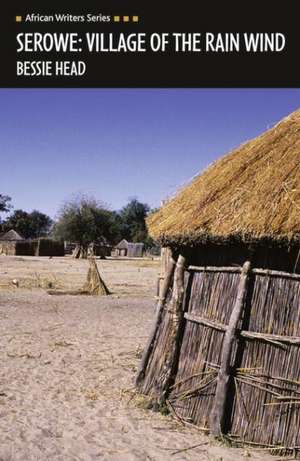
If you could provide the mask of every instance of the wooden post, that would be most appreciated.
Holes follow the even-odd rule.
[[[238,322],[239,322],[243,310],[244,302],[247,291],[247,285],[250,268],[250,262],[248,261],[243,265],[239,283],[237,296],[224,337],[221,358],[220,368],[217,380],[217,384],[214,404],[210,420],[210,433],[214,436],[221,436],[223,431],[228,387],[230,376],[230,367],[232,347],[236,335]]]
[[[164,307],[167,297],[173,278],[175,267],[175,261],[171,255],[169,260],[169,264],[167,270],[156,309],[156,314],[152,329],[147,343],[143,353],[140,365],[137,373],[135,382],[137,386],[140,384],[144,377],[150,356],[152,352],[153,348],[157,335],[158,330],[162,320],[162,315]]]
[[[163,404],[168,393],[175,369],[178,363],[179,351],[180,344],[179,344],[182,331],[182,327],[184,320],[183,304],[184,294],[184,275],[186,264],[186,258],[179,254],[174,275],[173,291],[169,309],[171,312],[171,325],[168,337],[168,343],[166,347],[164,365],[161,375],[158,380],[157,385],[157,392],[159,396],[158,403]]]
[[[158,291],[157,295],[161,297],[161,292],[163,288],[163,282],[165,277],[168,270],[169,262],[170,258],[172,258],[172,251],[170,247],[162,247],[161,252],[160,270],[158,286]]]
[[[40,238],[37,239],[37,244],[35,252],[35,256],[40,256]]]

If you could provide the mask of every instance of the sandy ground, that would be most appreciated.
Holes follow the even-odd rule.
[[[158,261],[142,260],[114,260],[98,261],[98,266],[105,281],[114,294],[106,297],[70,296],[51,296],[46,293],[45,287],[74,289],[82,286],[88,269],[88,261],[75,261],[69,258],[58,258],[10,257],[0,256],[0,317],[1,339],[0,349],[1,359],[0,392],[0,461],[54,460],[71,461],[107,460],[111,461],[148,460],[191,460],[236,461],[248,459],[268,461],[277,459],[260,450],[230,448],[212,441],[196,429],[185,428],[170,417],[146,410],[142,406],[143,401],[134,393],[133,384],[134,375],[152,322],[156,279],[158,271]],[[17,279],[18,288],[11,283]]]

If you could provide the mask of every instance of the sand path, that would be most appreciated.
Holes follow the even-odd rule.
[[[133,395],[133,380],[142,347],[145,343],[153,317],[153,293],[158,263],[145,264],[108,261],[99,264],[106,281],[114,290],[114,295],[106,298],[65,296],[53,297],[40,288],[27,289],[25,282],[34,267],[38,266],[39,274],[46,278],[50,271],[49,264],[63,286],[80,284],[85,278],[87,263],[60,259],[35,263],[31,259],[20,260],[1,257],[0,262],[0,274],[7,283],[22,273],[24,288],[2,288],[0,295],[0,355],[1,359],[0,382],[0,461],[41,461],[48,460],[72,461],[107,460],[111,461],[148,460],[192,460],[235,461],[247,459],[263,460],[274,459],[261,451],[251,451],[247,449],[232,449],[212,443],[204,434],[183,427],[170,418],[138,407],[139,400]],[[181,453],[175,451],[199,445]],[[63,265],[68,266],[68,271],[60,270]]]

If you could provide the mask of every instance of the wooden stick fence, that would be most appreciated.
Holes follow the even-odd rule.
[[[300,314],[296,308],[300,298],[300,274],[251,267],[248,260],[242,267],[186,266],[186,259],[180,254],[176,263],[173,259],[166,274],[157,309],[156,319],[138,373],[136,383],[162,405],[167,399],[182,419],[209,428],[212,435],[219,436],[228,430],[226,410],[232,411],[232,429],[242,437],[253,438],[254,443],[271,444],[286,441],[286,446],[299,445],[300,433],[289,435],[289,427],[298,427],[300,420],[300,372],[298,348],[300,344]],[[256,431],[255,420],[266,425],[265,430]],[[283,370],[283,359],[290,367],[287,374]],[[152,363],[149,380],[147,374],[148,363]],[[255,365],[258,358],[264,366]],[[284,424],[279,417],[282,413]],[[272,429],[268,436],[269,425]],[[173,296],[167,298],[171,291]]]

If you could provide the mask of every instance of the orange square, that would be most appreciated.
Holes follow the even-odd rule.
[[[15,22],[22,22],[22,16],[16,16],[15,20],[17,21]]]
[[[132,16],[132,22],[138,22],[139,20],[139,16]]]
[[[123,16],[123,22],[129,22],[129,16]]]

